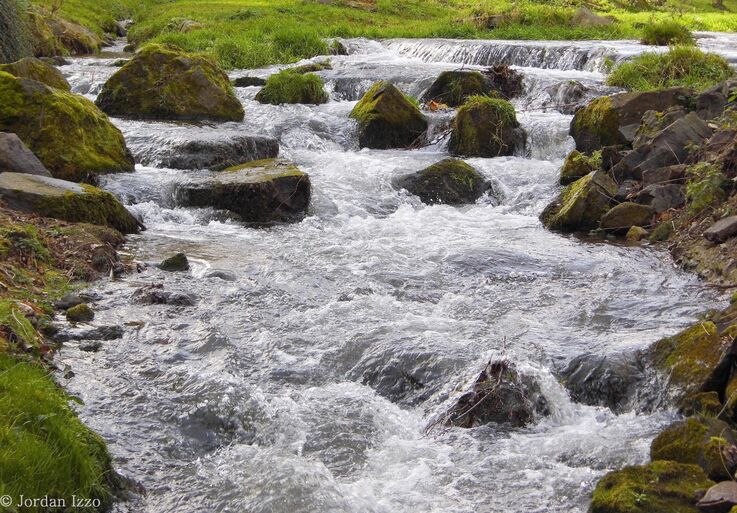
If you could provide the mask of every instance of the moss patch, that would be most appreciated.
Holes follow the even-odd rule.
[[[614,107],[610,96],[595,99],[584,108],[577,111],[571,123],[571,134],[576,141],[578,148],[584,151],[594,151],[606,146],[613,146],[627,143],[619,131],[619,117]]]
[[[473,96],[484,96],[492,94],[493,88],[490,80],[481,73],[477,71],[446,71],[440,74],[423,96],[423,101],[428,102],[433,101],[453,107],[463,105],[467,99]]]
[[[559,181],[561,185],[568,185],[596,170],[601,168],[602,158],[601,151],[596,151],[590,156],[573,149],[573,151],[567,155],[562,168],[561,168]]]
[[[452,125],[452,130],[449,145],[449,150],[452,155],[482,157],[492,157],[513,154],[518,141],[519,134],[517,130],[519,126],[513,106],[506,100],[481,96],[475,96],[470,98],[458,111]]]
[[[26,78],[38,81],[51,87],[67,91],[71,91],[71,87],[63,75],[55,67],[36,58],[28,57],[10,64],[0,65],[0,70],[20,78]]]
[[[569,232],[590,230],[598,227],[600,219],[609,209],[617,189],[616,183],[601,171],[596,171],[568,185],[557,199],[545,208],[540,217],[544,225],[550,229]]]
[[[641,40],[641,44],[652,45],[666,46],[681,45],[694,45],[694,39],[689,29],[675,21],[669,20],[662,20],[664,21],[653,22],[646,25],[643,29],[643,36]]]
[[[94,313],[88,305],[83,303],[83,304],[76,305],[70,308],[66,311],[66,319],[73,323],[88,322],[94,320]]]
[[[482,175],[472,167],[461,160],[453,159],[446,159],[418,172],[404,177],[397,181],[396,185],[407,190],[411,193],[418,196],[424,203],[433,204],[440,203],[456,205],[474,202],[490,189],[490,185]]]
[[[285,70],[279,73],[272,75],[268,78],[265,85],[256,95],[256,100],[262,103],[273,104],[319,104],[326,103],[329,97],[325,90],[322,79],[313,73],[302,74],[293,70]]]

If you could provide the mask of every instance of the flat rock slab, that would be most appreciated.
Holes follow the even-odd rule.
[[[0,172],[12,172],[51,177],[51,174],[35,155],[25,145],[16,134],[10,133],[0,132]]]
[[[179,185],[175,191],[175,199],[181,206],[202,207],[211,207],[232,212],[240,217],[243,221],[260,223],[278,221],[294,221],[303,217],[309,205],[311,190],[309,176],[290,163],[282,160],[272,159],[251,163],[193,179]]]
[[[706,239],[716,243],[721,243],[734,236],[737,235],[737,216],[729,216],[729,217],[722,219],[717,222],[704,232],[704,236]]]

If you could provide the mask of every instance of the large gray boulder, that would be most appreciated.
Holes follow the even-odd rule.
[[[734,93],[737,88],[737,79],[732,79],[721,83],[699,94],[696,100],[696,109],[699,116],[706,120],[713,119],[720,116],[728,105],[735,106]]]
[[[686,191],[685,186],[680,184],[671,183],[669,184],[657,184],[649,185],[640,191],[637,196],[636,202],[651,207],[655,213],[660,213],[672,209],[680,208],[686,204]]]
[[[10,133],[0,132],[0,172],[12,172],[51,177],[50,173],[40,161],[25,145],[15,133]]]
[[[455,159],[446,159],[418,172],[404,176],[395,181],[395,185],[419,197],[424,203],[431,204],[440,203],[444,204],[457,205],[472,203],[477,200],[492,188],[491,184],[475,169],[461,160]]]

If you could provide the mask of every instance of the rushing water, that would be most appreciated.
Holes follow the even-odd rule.
[[[119,471],[144,485],[146,493],[116,507],[122,512],[248,512],[252,513],[389,512],[585,512],[594,482],[607,470],[646,460],[650,439],[674,414],[669,411],[615,415],[607,409],[572,404],[553,372],[584,351],[605,354],[640,348],[687,325],[718,298],[690,275],[676,269],[664,249],[590,242],[545,231],[536,217],[558,190],[557,175],[563,157],[573,146],[567,132],[571,117],[555,109],[557,87],[576,79],[591,97],[607,92],[595,62],[607,55],[631,55],[643,49],[634,43],[525,43],[548,50],[528,59],[516,43],[353,40],[349,57],[333,57],[334,70],[322,72],[333,101],[323,106],[267,106],[253,101],[257,87],[238,90],[246,109],[246,122],[198,126],[116,120],[139,160],[155,167],[158,153],[172,141],[250,133],[278,138],[282,153],[310,174],[314,194],[309,215],[301,223],[263,228],[246,227],[212,210],[175,208],[171,193],[175,184],[198,172],[139,166],[133,174],[106,177],[103,185],[123,198],[149,228],[125,247],[134,259],[152,263],[181,250],[190,255],[191,273],[164,273],[151,266],[139,274],[97,284],[90,292],[97,295],[95,324],[125,326],[123,339],[106,342],[98,353],[82,352],[74,342],[66,345],[58,360],[75,371],[67,386],[84,400],[81,417],[108,440]],[[361,94],[377,79],[390,79],[410,93],[419,94],[442,70],[493,64],[498,60],[515,64],[525,75],[526,95],[515,101],[529,144],[519,156],[467,160],[495,184],[495,194],[467,207],[427,206],[391,186],[394,177],[420,169],[447,156],[443,138],[421,151],[358,150],[355,126],[346,116]],[[505,356],[539,379],[553,414],[526,428],[425,429],[472,380],[488,359]],[[63,68],[76,90],[93,98],[114,69],[111,58],[79,59]],[[133,305],[129,297],[137,287],[152,283],[197,297],[195,307]],[[430,121],[439,135],[451,116],[435,113]],[[727,36],[710,35],[715,46]],[[267,76],[274,68],[248,73]]]

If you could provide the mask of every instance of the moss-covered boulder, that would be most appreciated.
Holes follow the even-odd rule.
[[[158,266],[161,270],[172,272],[181,272],[189,270],[190,268],[189,262],[187,256],[183,253],[178,253],[161,262]]]
[[[81,96],[49,87],[39,82],[24,78],[18,78],[0,71],[0,131],[14,132],[56,178],[74,181],[82,181],[88,179],[90,175],[120,172],[133,172],[134,160],[127,148],[122,134],[93,103]]]
[[[16,77],[32,79],[45,84],[51,87],[68,91],[72,89],[60,71],[53,66],[39,59],[31,57],[27,57],[10,64],[6,64],[0,65],[0,70],[8,73]]]
[[[89,322],[94,319],[94,313],[90,307],[87,304],[83,303],[82,304],[76,305],[68,309],[65,314],[68,321],[74,323]]]
[[[491,184],[475,169],[461,160],[453,159],[446,159],[420,171],[403,177],[394,182],[397,187],[402,188],[419,197],[424,203],[431,204],[440,203],[454,205],[472,203],[479,199],[482,195],[491,189]]]
[[[140,51],[107,81],[96,101],[102,110],[111,115],[141,119],[242,121],[244,117],[244,111],[225,72],[212,60],[206,56],[186,53],[173,47],[161,45],[151,45]]]
[[[428,125],[427,120],[416,105],[391,83],[386,81],[380,81],[373,85],[352,110],[350,117],[356,120],[359,126],[359,146],[377,149],[404,148],[413,144],[426,132]]]
[[[668,461],[655,461],[647,465],[626,467],[608,474],[598,482],[593,494],[590,513],[700,513],[696,506],[698,492],[705,491],[714,484],[698,466]]]
[[[709,417],[717,417],[722,412],[723,406],[717,392],[712,391],[710,392],[701,392],[689,395],[683,398],[678,405],[678,412],[686,416],[701,415]]]
[[[26,25],[26,17],[22,6],[18,0],[4,0],[0,7],[0,62],[12,62],[27,56],[32,55],[32,48]]]
[[[329,98],[321,78],[313,73],[302,74],[291,70],[286,70],[270,76],[263,87],[254,98],[261,103],[278,105],[283,104],[322,104],[327,102]]]
[[[474,96],[469,99],[458,111],[453,123],[449,144],[449,152],[455,156],[480,157],[493,157],[513,154],[518,144],[523,140],[524,134],[516,118],[514,107],[507,101],[500,99],[478,96]]]
[[[468,98],[479,95],[486,96],[492,94],[494,90],[491,82],[488,77],[477,71],[444,71],[438,77],[423,95],[422,99],[425,103],[432,101],[447,105],[451,107],[457,107],[463,105]]]
[[[607,231],[619,234],[626,234],[631,227],[644,227],[650,225],[654,212],[652,208],[646,205],[630,202],[624,202],[617,205],[605,213],[601,218],[600,227]]]
[[[89,185],[79,184],[42,176],[16,173],[0,173],[0,200],[10,208],[21,211],[35,213],[39,215],[74,222],[81,222],[109,226],[123,233],[137,233],[142,226],[112,194]]]
[[[601,167],[601,152],[596,152],[590,156],[584,154],[576,150],[574,150],[567,155],[561,168],[559,181],[561,185],[568,185],[596,170]]]
[[[597,228],[601,218],[610,208],[614,196],[617,190],[617,184],[607,175],[603,171],[598,170],[580,179],[565,188],[559,197],[546,207],[541,215],[541,220],[547,228],[567,232],[584,231]]]
[[[50,13],[46,8],[33,6],[27,10],[27,28],[35,57],[49,57],[72,54],[82,55],[98,53],[104,41],[95,33],[83,26]]]

